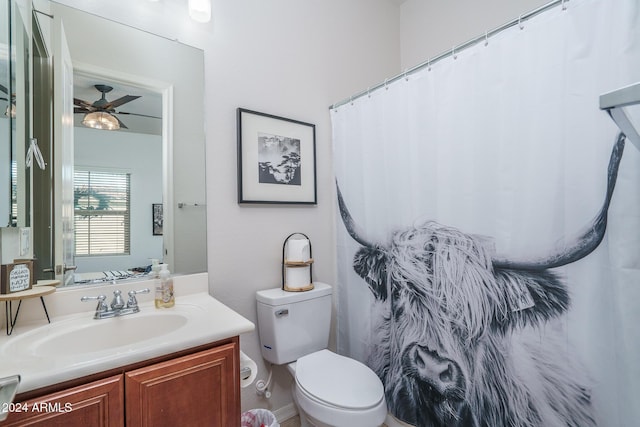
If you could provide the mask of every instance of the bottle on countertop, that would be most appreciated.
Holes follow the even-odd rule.
[[[157,259],[151,259],[151,277],[155,279],[159,278],[160,264],[159,260]]]
[[[160,264],[160,268],[159,277],[156,281],[156,285],[155,304],[156,308],[167,308],[175,306],[175,298],[174,293],[173,280],[170,276],[170,273],[168,269],[168,264]]]

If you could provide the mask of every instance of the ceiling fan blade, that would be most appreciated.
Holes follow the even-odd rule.
[[[141,97],[141,96],[126,95],[113,101],[109,102],[102,107],[106,110],[115,109],[115,108],[124,104],[132,101]]]
[[[86,101],[76,98],[74,98],[74,100],[73,104],[80,107],[84,108],[88,110],[90,109],[93,110],[92,104]]]
[[[162,119],[162,117],[160,117],[148,115],[136,113],[126,112],[121,111],[119,112],[114,112],[111,114],[117,114],[130,115],[144,117],[158,119]]]
[[[113,116],[118,122],[120,126],[120,128],[127,129],[129,128],[118,118],[119,117]]]

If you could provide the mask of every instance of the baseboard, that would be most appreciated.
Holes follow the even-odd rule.
[[[293,402],[289,404],[284,406],[276,410],[272,411],[276,418],[279,423],[287,420],[299,414]]]

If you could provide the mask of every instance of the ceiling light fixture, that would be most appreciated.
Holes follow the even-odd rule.
[[[211,0],[189,0],[188,3],[189,16],[194,20],[198,22],[205,23],[209,22],[211,19]]]
[[[120,129],[120,125],[116,117],[107,112],[97,111],[99,112],[95,112],[87,113],[84,117],[82,123],[85,126],[91,128],[105,130],[116,130]]]

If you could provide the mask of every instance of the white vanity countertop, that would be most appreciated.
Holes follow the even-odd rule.
[[[121,289],[124,296],[128,290],[149,287],[153,282],[124,283],[97,290],[88,288],[58,292],[45,298],[51,317],[51,321],[29,322],[22,327],[20,318],[11,336],[0,335],[0,378],[18,374],[22,377],[18,393],[27,391],[134,363],[235,336],[255,330],[254,324],[209,295],[206,274],[173,277],[177,305],[166,309],[155,309],[152,294],[138,295],[140,312],[116,318],[93,320],[96,301],[91,302],[89,312],[85,303],[73,304],[83,295],[106,294],[110,303],[112,289]],[[64,313],[63,305],[72,311],[78,307],[85,308],[80,312]],[[37,311],[38,307],[32,305],[29,311]]]

